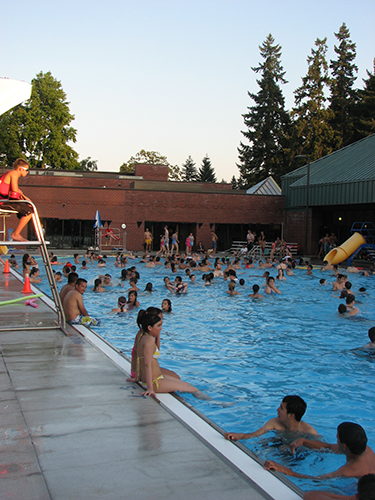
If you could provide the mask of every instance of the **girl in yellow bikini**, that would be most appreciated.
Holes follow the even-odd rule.
[[[150,313],[145,313],[142,319],[142,331],[138,338],[137,355],[136,380],[140,382],[144,385],[146,390],[142,395],[146,395],[155,396],[156,393],[168,393],[176,391],[192,393],[197,393],[200,391],[188,383],[180,380],[168,374],[162,372],[158,362],[159,352],[157,345],[160,345],[160,334],[162,327],[162,320],[159,315]]]

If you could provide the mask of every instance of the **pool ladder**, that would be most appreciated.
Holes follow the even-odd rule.
[[[0,215],[3,216],[3,225],[5,221],[4,217],[9,215],[18,213],[16,209],[12,209],[12,204],[24,203],[32,207],[32,219],[36,235],[37,241],[25,241],[27,242],[9,241],[5,240],[5,226],[3,226],[3,232],[4,241],[0,242],[1,245],[9,247],[35,247],[39,248],[42,257],[55,306],[57,315],[57,326],[65,333],[66,322],[64,313],[58,290],[56,284],[46,245],[50,243],[44,240],[43,231],[36,206],[30,200],[7,200],[0,202]],[[12,325],[12,329],[21,330],[26,330],[35,329],[35,327],[24,327],[14,328]],[[55,325],[50,327],[38,327],[38,329],[53,329],[57,327]],[[6,207],[1,206],[5,203]],[[0,331],[5,331],[4,329],[0,329]]]

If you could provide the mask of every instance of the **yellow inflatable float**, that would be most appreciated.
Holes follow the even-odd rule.
[[[341,245],[333,249],[325,256],[324,260],[328,262],[329,264],[333,265],[338,264],[348,259],[355,251],[361,245],[366,243],[365,239],[360,233],[356,232],[347,240]]]

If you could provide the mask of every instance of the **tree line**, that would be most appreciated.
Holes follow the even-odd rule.
[[[281,85],[288,83],[281,61],[281,48],[270,34],[260,47],[261,63],[251,69],[257,74],[258,93],[247,92],[252,102],[243,116],[244,122],[243,139],[238,148],[238,162],[239,176],[231,179],[233,188],[245,189],[272,175],[278,183],[281,176],[297,167],[296,155],[307,155],[313,161],[375,132],[375,71],[368,71],[362,90],[354,88],[358,69],[355,64],[356,44],[351,41],[348,29],[344,22],[335,36],[338,43],[334,46],[335,58],[327,62],[327,39],[317,39],[307,59],[308,68],[300,86],[294,92],[294,107],[290,110],[286,110]],[[74,118],[69,109],[69,104],[60,82],[49,73],[40,72],[32,81],[32,91],[30,99],[25,103],[14,108],[0,117],[0,166],[10,166],[17,157],[25,157],[33,168],[76,170],[97,170],[97,162],[89,157],[79,162],[78,154],[71,145],[76,142],[77,131],[70,125]],[[169,180],[181,180],[189,182],[217,182],[215,171],[207,154],[198,169],[190,155],[181,167],[169,163],[166,157],[157,152],[141,150],[120,166],[120,173],[133,174],[136,163],[146,163],[168,165]]]
[[[294,92],[294,106],[291,111],[286,110],[281,85],[287,83],[286,74],[281,63],[281,48],[270,34],[259,48],[262,61],[251,69],[260,76],[257,82],[260,90],[256,94],[247,92],[253,102],[243,116],[245,129],[242,133],[245,139],[238,148],[239,158],[239,178],[232,178],[232,184],[238,188],[246,188],[272,175],[278,183],[281,176],[297,167],[295,157],[299,155],[309,156],[312,161],[327,155],[375,132],[375,76],[367,70],[367,75],[362,89],[354,89],[358,69],[354,62],[356,55],[356,44],[351,41],[348,27],[344,22],[335,36],[338,43],[334,46],[335,58],[327,62],[327,38],[317,40],[307,59],[308,68],[301,85]]]

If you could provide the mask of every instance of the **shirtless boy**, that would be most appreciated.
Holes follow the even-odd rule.
[[[366,474],[359,479],[357,487],[357,494],[348,496],[349,495],[341,495],[334,493],[314,490],[305,492],[302,500],[375,500],[375,474]]]
[[[312,426],[301,420],[306,410],[307,405],[303,399],[298,396],[292,395],[287,395],[282,401],[277,411],[278,416],[267,421],[262,427],[255,431],[250,433],[225,433],[224,436],[227,440],[236,441],[242,439],[248,439],[260,436],[272,430],[281,431],[286,431],[318,435],[317,431]]]
[[[63,307],[67,322],[71,324],[99,325],[101,320],[97,320],[89,316],[83,302],[83,294],[85,293],[87,286],[87,282],[84,278],[80,278],[76,281],[74,289],[68,292],[65,297],[63,303]]]
[[[359,477],[368,474],[375,474],[375,455],[372,449],[367,446],[367,437],[365,431],[360,425],[350,422],[343,422],[337,428],[337,444],[331,444],[320,441],[314,441],[302,438],[299,438],[290,445],[291,450],[294,452],[297,447],[305,446],[311,449],[327,449],[337,453],[345,454],[346,458],[346,463],[341,467],[335,471],[315,477],[310,476],[297,473],[290,469],[275,462],[269,461],[265,461],[264,468],[267,470],[276,470],[290,476],[307,478],[312,479],[325,479],[342,476],[349,477]]]

